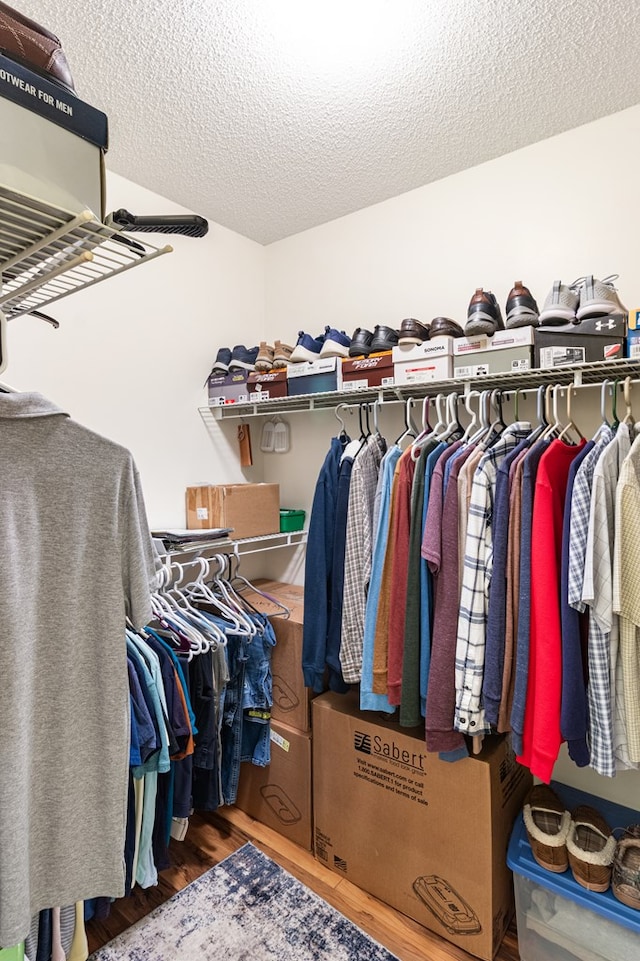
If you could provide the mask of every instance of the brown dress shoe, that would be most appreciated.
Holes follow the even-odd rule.
[[[406,318],[402,320],[399,330],[399,344],[420,344],[429,339],[429,326],[423,324],[415,318]]]
[[[469,336],[486,335],[491,336],[499,329],[505,329],[499,305],[495,296],[491,291],[486,291],[482,288],[477,288],[469,303],[467,319],[465,326],[465,334]]]
[[[566,843],[571,824],[571,816],[553,790],[547,784],[540,784],[533,787],[527,797],[523,810],[523,819],[534,858],[540,866],[554,873],[562,873],[567,870],[569,863]]]
[[[580,885],[592,891],[605,892],[609,888],[616,847],[616,842],[604,817],[595,809],[587,805],[581,805],[574,810],[567,840],[568,857],[574,878]]]
[[[436,317],[431,321],[430,328],[430,339],[440,336],[445,336],[460,337],[464,336],[464,332],[460,325],[455,321],[447,317]]]

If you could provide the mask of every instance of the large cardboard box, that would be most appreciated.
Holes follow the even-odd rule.
[[[532,781],[529,772],[517,763],[506,738],[490,738],[480,755],[448,764],[425,750],[423,729],[401,729],[396,722],[358,711],[357,696],[326,693],[313,700],[314,840],[316,857],[327,867],[470,953],[487,961],[496,953],[513,912],[513,883],[506,856],[510,831]]]
[[[277,607],[261,594],[248,594],[249,600],[257,609],[271,618],[277,643],[272,652],[273,702],[272,718],[303,732],[309,731],[311,720],[311,700],[314,695],[311,689],[305,687],[302,669],[302,648],[304,605],[304,589],[300,586],[276,581],[258,580],[255,585],[285,605],[291,611],[288,618],[282,617]]]
[[[204,485],[197,487],[188,487],[186,494],[187,529],[231,528],[232,532],[230,536],[234,539],[261,536],[279,532],[280,525],[279,484],[254,484]]]
[[[248,763],[242,763],[236,803],[237,807],[264,824],[308,850],[312,850],[312,759],[311,736],[272,719],[271,724],[271,761],[269,767],[261,767]]]
[[[108,146],[108,126],[105,114],[80,100],[71,93],[0,54],[0,185],[20,194],[25,194],[69,211],[78,212],[88,208],[100,219],[104,218],[106,189],[103,155]]]

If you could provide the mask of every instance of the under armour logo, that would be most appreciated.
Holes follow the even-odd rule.
[[[615,321],[610,318],[606,321],[600,320],[597,321],[595,326],[597,331],[599,332],[603,330],[603,328],[612,329],[615,327]]]

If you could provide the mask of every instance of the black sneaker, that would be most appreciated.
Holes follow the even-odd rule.
[[[368,356],[371,350],[371,345],[373,338],[373,333],[363,328],[357,328],[354,332],[349,349],[349,357],[353,357]]]
[[[398,344],[399,336],[397,331],[389,327],[382,325],[378,325],[374,328],[373,339],[370,348],[370,353],[388,351]]]
[[[469,304],[467,319],[464,331],[466,336],[487,335],[491,336],[499,329],[505,329],[499,305],[495,296],[491,291],[486,291],[481,288],[477,288]]]
[[[506,329],[528,326],[538,327],[539,323],[539,313],[538,306],[529,289],[519,281],[515,281],[514,286],[510,292],[506,302]]]
[[[211,371],[212,374],[221,373],[227,373],[229,369],[232,353],[229,348],[220,348],[217,353],[215,361]]]
[[[247,349],[244,345],[238,345],[233,348],[229,365],[229,370],[239,369],[243,369],[251,372],[255,371],[255,362],[257,358],[259,350],[258,346]]]

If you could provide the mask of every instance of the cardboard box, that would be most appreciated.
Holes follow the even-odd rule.
[[[272,718],[303,732],[309,731],[311,724],[311,700],[314,695],[312,690],[305,687],[302,669],[302,648],[304,605],[304,590],[301,586],[266,580],[257,580],[255,585],[277,599],[291,611],[289,617],[285,618],[280,615],[277,607],[260,594],[248,594],[250,601],[259,611],[270,616],[276,638],[276,644],[272,652],[273,700]]]
[[[308,850],[312,850],[312,753],[310,733],[304,733],[272,719],[271,724],[271,761],[268,767],[260,767],[246,762],[241,765],[239,784],[236,805],[247,814]]]
[[[250,373],[247,380],[248,396],[251,401],[258,401],[286,397],[287,395],[287,371],[278,369],[263,373],[254,372]]]
[[[248,381],[249,373],[245,370],[236,370],[225,374],[211,374],[208,379],[208,400],[209,406],[219,406],[234,403],[247,403],[249,399],[249,392]]]
[[[580,363],[592,363],[604,360],[622,359],[625,352],[626,315],[616,314],[605,317],[587,319],[578,324],[567,324],[556,327],[540,327],[535,330],[535,365],[544,369]]]
[[[341,364],[339,358],[329,357],[310,362],[306,362],[289,365],[287,370],[289,395],[299,395],[340,390],[341,372]]]
[[[401,729],[396,722],[358,711],[357,695],[326,693],[313,700],[314,838],[316,858],[335,872],[470,953],[487,961],[496,953],[513,912],[513,883],[505,857],[511,828],[532,781],[529,771],[517,763],[506,738],[489,738],[481,754],[450,764],[425,751],[423,728]]]
[[[342,382],[341,389],[348,391],[361,388],[393,386],[394,382],[392,351],[387,351],[359,358],[342,360]]]
[[[232,532],[230,536],[234,539],[260,536],[279,532],[280,519],[279,514],[279,484],[254,484],[208,485],[186,488],[187,529],[231,528]]]
[[[0,54],[0,186],[74,212],[90,209],[99,220],[105,215],[106,191],[103,152],[108,148],[108,127],[106,115],[80,100],[72,94]]]
[[[626,343],[626,356],[631,359],[636,360],[640,360],[640,329],[636,328],[637,329],[629,329],[627,334]]]

